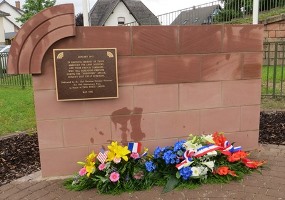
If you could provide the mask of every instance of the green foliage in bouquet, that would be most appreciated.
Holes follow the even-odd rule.
[[[217,132],[211,135],[194,136],[190,135],[188,140],[183,140],[176,142],[173,146],[161,147],[157,147],[154,151],[153,155],[147,155],[147,148],[141,155],[135,151],[131,152],[127,146],[120,146],[117,142],[113,142],[108,147],[108,151],[101,152],[97,155],[93,152],[86,158],[86,162],[77,162],[83,166],[75,177],[66,181],[65,184],[66,188],[73,190],[80,190],[93,188],[97,188],[98,192],[106,194],[118,194],[124,192],[129,192],[149,189],[154,186],[164,186],[163,192],[168,192],[176,188],[186,188],[191,189],[207,183],[228,183],[229,181],[242,179],[244,175],[250,173],[262,165],[265,161],[253,161],[248,158],[248,153],[241,150],[241,147],[235,147],[226,140],[225,136],[221,133]]]
[[[110,194],[119,194],[123,192],[130,191],[134,191],[145,190],[150,188],[156,183],[151,180],[159,179],[159,174],[147,173],[145,166],[145,162],[151,158],[147,154],[147,150],[146,148],[142,155],[136,152],[132,152],[128,150],[126,146],[124,147],[120,145],[116,142],[112,142],[108,147],[108,151],[102,152],[97,155],[93,152],[86,157],[86,162],[79,162],[77,163],[83,166],[79,172],[74,178],[66,180],[65,183],[66,188],[79,191],[84,189],[97,188],[99,193]]]

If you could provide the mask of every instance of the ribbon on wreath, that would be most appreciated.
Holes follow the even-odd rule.
[[[224,146],[220,146],[213,144],[206,145],[201,147],[196,150],[196,152],[192,150],[186,150],[183,157],[184,157],[184,160],[175,166],[179,171],[181,168],[189,166],[193,161],[193,157],[198,158],[203,156],[213,151],[220,150],[221,152],[222,153],[226,155],[230,155],[233,153],[241,150],[241,146],[235,147],[232,145],[227,141],[225,141],[223,145]]]
[[[186,150],[184,153],[183,158],[184,156],[184,160],[178,164],[176,166],[177,169],[179,170],[183,168],[183,167],[187,167],[187,166],[191,165],[192,161],[193,163],[193,159],[192,157],[194,156],[195,152],[190,150]]]
[[[222,147],[212,144],[204,146],[203,146],[197,149],[196,154],[195,152],[194,157],[198,158],[203,156],[210,152],[217,150],[218,150]]]
[[[222,152],[228,152],[233,153],[239,151],[241,151],[242,147],[241,149],[241,146],[233,147],[235,146],[231,145],[228,141],[225,141],[224,144],[224,150],[223,148]]]

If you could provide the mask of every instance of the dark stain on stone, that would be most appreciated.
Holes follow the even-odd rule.
[[[145,136],[145,132],[144,134],[141,128],[141,124],[142,116],[143,109],[141,108],[136,108],[138,107],[134,108],[134,113],[136,113],[135,115],[131,115],[130,122],[132,128],[131,135],[131,139],[136,142],[141,141]]]
[[[128,141],[128,133],[130,134],[130,138],[134,141],[136,142],[140,141],[145,137],[145,133],[142,132],[141,127],[142,114],[143,110],[142,108],[134,108],[134,110],[131,110],[125,107],[124,108],[114,111],[111,116],[111,119],[115,126],[115,130],[119,129],[117,128],[118,123],[121,127],[120,126],[121,134],[121,142],[123,145],[127,145]],[[128,122],[130,122],[130,129],[128,126]]]
[[[93,145],[94,143],[94,138],[92,137],[91,136],[90,141]]]
[[[100,136],[101,135],[103,135],[105,134],[101,131],[99,131]]]

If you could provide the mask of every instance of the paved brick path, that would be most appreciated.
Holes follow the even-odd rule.
[[[102,200],[120,199],[125,200],[130,199],[141,200],[167,200],[206,199],[216,200],[225,199],[246,199],[250,200],[254,199],[263,200],[285,200],[285,146],[267,145],[262,145],[259,150],[253,151],[251,157],[258,159],[264,159],[268,161],[267,168],[263,170],[262,174],[254,173],[252,175],[246,176],[244,180],[240,182],[233,182],[229,184],[219,185],[221,184],[211,185],[205,185],[199,188],[191,190],[178,190],[164,194],[161,194],[162,188],[156,187],[148,191],[144,191],[131,193],[125,193],[119,196],[101,195],[97,194],[95,190],[76,192],[66,190],[62,185],[63,180],[43,180],[40,176],[40,172],[36,173],[0,187],[0,199],[17,200],[29,200],[38,199],[42,200],[65,199],[85,200],[89,199]]]

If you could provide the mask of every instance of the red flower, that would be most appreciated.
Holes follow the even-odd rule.
[[[228,173],[229,174],[232,176],[236,176],[235,177],[237,176],[235,172],[236,171],[229,170]]]
[[[216,171],[216,173],[222,176],[223,175],[227,175],[228,173],[229,168],[225,166],[223,166],[219,167]]]
[[[219,175],[223,176],[228,174],[232,176],[237,176],[235,173],[235,171],[229,170],[229,168],[225,166],[223,166],[219,167],[218,169],[216,169],[215,173],[219,174]]]
[[[216,145],[219,146],[224,146],[224,144],[226,140],[226,139],[222,133],[215,132],[213,135],[213,139]]]
[[[265,161],[253,161],[247,158],[243,158],[245,159],[242,159],[242,161],[245,165],[246,166],[249,168],[255,169],[259,167],[265,163]]]
[[[238,161],[247,157],[247,153],[243,151],[239,151],[234,153],[233,154],[228,156],[228,161],[230,162],[234,162]]]

